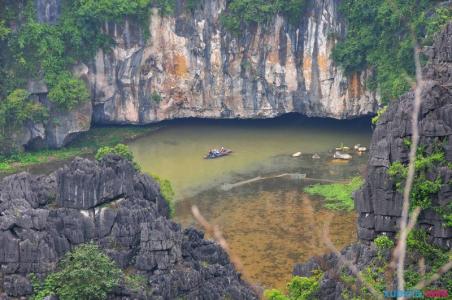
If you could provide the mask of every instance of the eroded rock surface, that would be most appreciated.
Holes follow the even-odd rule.
[[[372,240],[379,234],[383,233],[393,236],[398,230],[402,207],[402,195],[396,188],[387,171],[390,165],[398,160],[407,164],[409,148],[404,145],[404,139],[411,139],[411,114],[413,109],[414,93],[410,92],[390,104],[386,112],[380,119],[373,134],[369,157],[368,173],[364,187],[355,194],[356,206],[359,213],[358,236],[361,240]],[[437,38],[433,46],[428,49],[427,53],[430,57],[430,61],[424,69],[424,77],[426,81],[422,91],[422,102],[419,121],[420,141],[419,145],[425,148],[428,153],[432,153],[434,145],[440,145],[448,162],[452,162],[452,24],[449,24]],[[452,241],[452,228],[444,226],[439,215],[432,208],[422,211],[419,221],[430,233],[435,243],[450,248]],[[435,179],[438,175],[441,179],[442,185],[438,194],[432,196],[432,206],[443,206],[452,201],[452,169],[445,167],[430,170],[426,178]]]
[[[48,176],[34,176],[27,173],[16,174],[2,179],[0,187],[0,299],[25,296],[32,294],[30,273],[42,277],[54,270],[59,259],[76,245],[94,241],[124,269],[133,270],[147,278],[150,289],[134,293],[125,286],[119,287],[110,295],[112,299],[175,299],[179,297],[190,299],[221,299],[228,297],[235,299],[257,299],[256,295],[247,284],[243,282],[232,266],[226,253],[215,243],[204,239],[204,234],[192,228],[184,230],[178,225],[167,219],[168,207],[160,194],[158,184],[148,176],[136,172],[131,163],[111,154],[98,163],[77,157],[70,165]]]
[[[299,112],[309,116],[330,117],[342,119],[365,115],[375,112],[377,105],[377,95],[367,91],[364,83],[367,76],[364,72],[347,78],[333,62],[330,57],[337,38],[342,36],[345,31],[343,20],[338,15],[338,0],[309,1],[307,10],[296,25],[289,24],[288,20],[280,16],[275,16],[270,25],[244,28],[239,38],[221,27],[220,16],[226,5],[226,0],[203,1],[193,13],[184,8],[183,1],[177,1],[175,16],[162,17],[155,8],[150,18],[150,37],[146,42],[140,30],[130,19],[121,24],[106,24],[102,30],[114,37],[117,43],[112,52],[98,52],[93,63],[88,64],[91,88],[94,95],[94,122],[99,123],[129,123],[140,124],[175,118],[191,117],[214,118],[261,118],[272,117],[290,112]]]
[[[342,256],[350,262],[360,271],[369,268],[378,275],[371,265],[378,256],[374,243],[370,243],[377,235],[384,234],[394,237],[399,228],[399,223],[402,207],[402,196],[387,173],[389,165],[396,161],[408,162],[408,149],[402,140],[411,136],[411,115],[414,98],[413,92],[409,92],[389,105],[387,111],[380,119],[373,134],[368,163],[368,173],[364,186],[354,196],[359,217],[357,226],[359,242],[346,248],[341,251]],[[435,44],[426,51],[430,58],[423,71],[426,82],[422,92],[422,104],[419,124],[420,134],[420,145],[424,146],[427,152],[432,151],[435,144],[441,146],[449,166],[452,160],[452,22],[436,37]],[[315,297],[328,300],[343,299],[350,299],[350,295],[345,298],[343,292],[354,284],[346,284],[344,277],[356,278],[334,253],[315,258],[303,264],[299,264],[294,267],[293,275],[310,276],[314,270],[320,270],[324,273]],[[428,209],[422,212],[417,223],[428,232],[431,241],[446,250],[451,250],[452,231],[434,210]],[[452,188],[451,183],[452,171],[449,167],[432,168],[426,176],[431,180],[439,176],[443,184],[438,194],[432,197],[432,205],[444,206],[452,201]],[[407,256],[407,264],[417,265],[420,257]],[[391,253],[386,251],[383,261],[389,261]]]

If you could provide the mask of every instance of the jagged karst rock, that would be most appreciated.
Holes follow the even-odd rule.
[[[386,112],[380,118],[373,134],[369,157],[367,178],[362,188],[355,193],[354,197],[357,210],[359,214],[358,221],[358,243],[345,248],[341,251],[342,255],[357,267],[361,271],[369,266],[377,254],[374,243],[369,243],[379,234],[394,236],[399,229],[399,224],[402,207],[402,195],[396,190],[393,183],[387,173],[388,168],[392,162],[397,161],[408,162],[408,150],[402,141],[411,135],[411,117],[412,105],[414,97],[413,92],[409,92],[396,101],[390,103]],[[422,92],[423,101],[421,109],[420,123],[420,145],[424,145],[427,151],[431,151],[433,143],[441,141],[446,160],[452,163],[452,22],[436,37],[433,47],[427,49],[430,59],[423,71],[424,77],[427,81]],[[333,300],[343,299],[342,292],[348,288],[340,278],[341,274],[346,275],[352,275],[335,254],[328,254],[320,257],[316,257],[303,264],[297,264],[294,268],[293,275],[310,276],[312,271],[318,269],[324,272],[319,289],[315,296],[319,299]],[[426,228],[433,242],[447,250],[451,248],[452,232],[451,227],[446,227],[438,214],[433,209],[423,210],[417,221],[422,227]],[[437,196],[432,199],[433,205],[444,205],[452,202],[452,187],[450,183],[452,176],[452,169],[445,167],[441,167],[430,171],[427,176],[432,179],[439,175],[443,183]],[[389,251],[384,258],[387,262],[390,258]],[[406,259],[416,260],[411,256]]]
[[[401,193],[395,189],[394,184],[387,172],[389,165],[395,161],[408,162],[408,147],[404,146],[403,140],[411,137],[411,113],[415,94],[411,91],[404,95],[397,101],[390,103],[386,112],[380,118],[374,132],[370,149],[367,179],[362,189],[355,194],[356,207],[359,213],[359,220],[358,237],[364,241],[373,240],[378,234],[385,233],[392,236],[398,231],[403,199]],[[432,47],[428,48],[429,61],[423,71],[425,82],[422,91],[422,102],[419,121],[420,145],[425,147],[427,152],[432,151],[433,144],[440,144],[444,152],[447,161],[452,162],[452,151],[451,147],[452,135],[452,49],[451,45],[452,35],[452,24],[449,24],[442,33],[438,35]],[[439,216],[432,208],[421,213],[418,223],[427,228],[435,243],[447,248],[451,248],[452,236],[452,228],[443,226]],[[442,184],[440,191],[432,200],[433,205],[444,205],[452,201],[452,187],[450,183],[452,172],[451,168],[443,167],[430,171],[430,178],[436,178],[439,174]]]
[[[220,299],[226,297],[234,299],[258,299],[255,293],[237,274],[224,251],[216,243],[202,239],[204,234],[192,228],[182,231],[180,226],[168,220],[168,206],[160,194],[158,184],[146,175],[137,173],[129,162],[113,155],[108,155],[98,163],[77,157],[70,165],[47,176],[33,176],[27,173],[16,174],[5,178],[0,182],[0,291],[0,298],[20,297],[32,294],[32,287],[29,276],[32,272],[41,278],[54,270],[59,259],[76,245],[94,241],[124,269],[133,270],[146,277],[150,286],[148,290],[133,292],[124,285],[117,288],[108,296],[112,299],[174,299],[181,296],[190,299]]]

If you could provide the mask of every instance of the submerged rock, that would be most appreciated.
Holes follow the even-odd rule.
[[[110,299],[175,299],[179,297],[190,299],[257,299],[255,292],[243,281],[230,262],[226,253],[214,242],[205,240],[202,232],[192,228],[182,230],[180,226],[168,220],[168,205],[161,196],[158,184],[147,175],[137,173],[129,162],[117,156],[108,155],[98,163],[78,157],[69,165],[48,176],[33,176],[27,173],[16,174],[3,179],[0,184],[0,284],[1,298],[28,296],[33,292],[29,275],[33,273],[41,278],[54,270],[59,259],[76,245],[94,241],[123,269],[131,270],[146,277],[152,296],[147,291],[133,292],[126,286],[119,287],[110,295]]]

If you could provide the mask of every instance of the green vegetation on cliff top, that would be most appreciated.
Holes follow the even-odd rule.
[[[413,49],[416,41],[423,45],[431,44],[434,35],[443,25],[452,20],[452,6],[439,5],[444,1],[418,0],[343,0],[340,6],[340,11],[347,21],[347,32],[344,40],[339,41],[332,54],[333,59],[340,65],[347,74],[351,74],[365,70],[369,70],[372,74],[366,86],[373,90],[378,90],[384,102],[395,99],[405,92],[410,88],[409,77],[413,77],[415,71]]]

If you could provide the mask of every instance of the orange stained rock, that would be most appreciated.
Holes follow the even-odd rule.
[[[349,96],[352,97],[357,98],[361,96],[361,86],[360,77],[358,73],[354,73],[352,76],[348,86],[349,92]]]
[[[177,76],[181,76],[181,77],[187,74],[188,72],[187,60],[186,59],[184,55],[180,54],[175,54],[173,60],[173,64],[172,73]]]
[[[317,58],[318,62],[319,69],[321,74],[327,73],[328,71],[328,59],[326,55],[324,54],[319,54]]]

